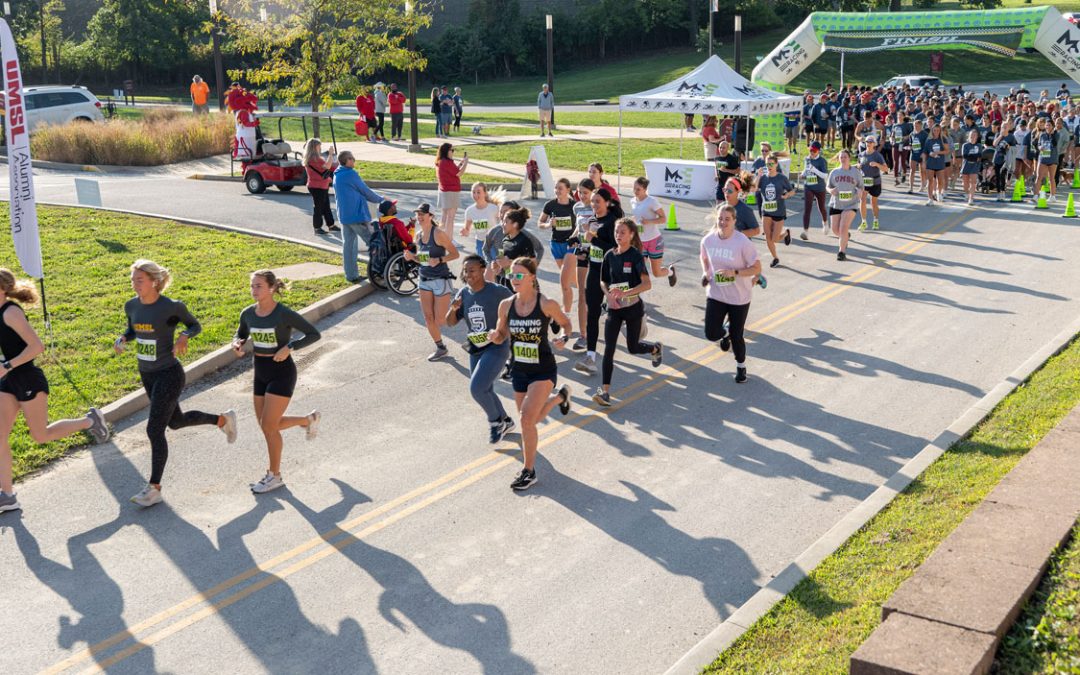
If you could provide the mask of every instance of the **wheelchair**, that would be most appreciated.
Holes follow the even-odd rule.
[[[372,284],[379,288],[390,290],[400,296],[415,295],[419,289],[419,264],[406,259],[404,255],[406,246],[391,226],[375,222],[369,252],[368,277]]]

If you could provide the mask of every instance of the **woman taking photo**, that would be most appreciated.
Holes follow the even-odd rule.
[[[841,150],[838,154],[839,166],[830,172],[828,182],[830,198],[829,210],[832,233],[839,238],[838,262],[846,260],[846,250],[850,233],[850,227],[863,196],[864,183],[862,173],[851,164],[851,154],[846,150]]]
[[[459,254],[449,234],[435,224],[430,204],[423,203],[414,211],[419,226],[415,234],[416,251],[404,251],[404,257],[408,260],[419,264],[419,296],[426,327],[435,345],[435,351],[428,357],[428,361],[436,361],[447,356],[448,351],[443,342],[440,328],[444,323],[454,290],[451,273],[447,263],[458,258]]]
[[[624,215],[620,205],[612,198],[612,192],[606,187],[598,187],[591,197],[591,201],[594,213],[584,233],[589,252],[589,265],[586,281],[586,353],[575,365],[574,369],[589,375],[596,375],[596,347],[599,336],[599,322],[604,295],[601,283],[601,265],[605,255],[615,245],[614,236],[615,222]]]
[[[768,249],[773,258],[770,266],[776,268],[780,263],[775,245],[782,241],[786,247],[791,241],[790,230],[785,227],[786,213],[786,200],[794,195],[795,191],[785,175],[778,172],[779,158],[774,152],[766,160],[766,174],[759,178],[757,188],[757,198],[761,212],[765,237]]]
[[[978,130],[974,129],[969,132],[967,141],[961,146],[961,158],[963,163],[961,168],[962,184],[964,192],[967,197],[967,206],[973,205],[975,192],[978,184],[983,147],[980,141],[980,134]]]
[[[530,258],[519,258],[512,262],[510,278],[515,295],[500,302],[497,328],[489,334],[489,340],[496,344],[509,343],[512,357],[511,379],[516,405],[520,416],[524,463],[523,469],[511,484],[511,488],[518,491],[530,488],[537,480],[535,469],[538,440],[537,426],[557,405],[564,416],[570,412],[570,389],[567,384],[552,393],[557,383],[557,367],[552,348],[561,349],[572,330],[571,323],[561,310],[557,302],[546,298],[541,294],[536,276],[536,262]],[[548,336],[550,322],[556,322],[562,331],[560,337],[549,343]]]
[[[313,226],[315,234],[325,234],[326,230],[321,229],[324,222],[330,232],[340,231],[339,227],[335,225],[334,217],[330,206],[329,189],[337,163],[328,159],[322,152],[320,139],[312,138],[305,144],[304,153],[304,162],[307,180],[307,187],[313,201]],[[331,156],[336,156],[336,146],[331,151]]]
[[[253,402],[255,416],[266,440],[269,466],[265,475],[257,482],[251,484],[252,491],[258,495],[284,486],[280,468],[283,446],[281,431],[296,426],[305,427],[308,441],[316,437],[321,414],[315,410],[305,416],[284,416],[296,387],[297,369],[291,353],[318,341],[322,335],[315,327],[295,311],[278,302],[274,296],[284,291],[285,285],[269,268],[251,273],[250,292],[255,302],[241,312],[232,347],[238,358],[244,357],[244,345],[250,340],[253,346],[254,377]],[[293,339],[293,330],[300,332],[301,337]]]
[[[633,190],[634,196],[631,203],[632,216],[639,229],[641,246],[641,250],[649,261],[652,276],[659,279],[667,276],[670,287],[678,283],[674,265],[663,267],[664,241],[659,226],[667,222],[662,207],[657,199],[648,194],[649,179],[639,176],[634,183]]]
[[[489,425],[489,443],[496,444],[515,427],[513,420],[507,415],[499,397],[494,391],[494,384],[509,357],[510,347],[509,343],[496,344],[490,341],[489,335],[493,327],[497,327],[500,303],[514,294],[507,287],[484,280],[485,263],[482,257],[468,254],[463,261],[462,276],[465,286],[458,293],[451,304],[445,318],[450,327],[465,319],[470,361],[470,393],[487,417]]]
[[[57,440],[81,431],[88,431],[96,443],[105,443],[110,435],[104,416],[97,408],[91,407],[84,418],[59,420],[50,424],[48,420],[48,404],[49,386],[44,373],[34,362],[35,358],[44,353],[45,347],[29,322],[23,309],[18,303],[33,304],[38,299],[31,281],[18,281],[10,270],[0,267],[0,350],[4,358],[0,361],[0,472],[0,512],[21,509],[13,489],[13,458],[10,443],[10,435],[18,414],[22,412],[32,439],[35,443],[42,444]]]
[[[610,388],[614,367],[614,360],[620,333],[625,322],[627,349],[632,354],[651,354],[653,368],[659,367],[662,362],[662,344],[640,341],[641,325],[644,320],[644,302],[639,298],[641,294],[651,289],[651,280],[645,265],[641,242],[633,219],[621,218],[616,222],[615,233],[616,246],[606,253],[601,266],[601,281],[608,309],[605,324],[605,348],[602,367],[602,383],[593,396],[594,402],[606,408],[611,405]]]
[[[194,425],[215,425],[225,434],[228,443],[234,443],[237,435],[236,413],[230,409],[219,415],[196,411],[183,412],[179,405],[179,399],[185,385],[186,375],[178,358],[187,352],[188,340],[201,333],[201,325],[182,302],[162,295],[172,280],[167,269],[150,260],[140,259],[131,265],[131,284],[136,297],[126,302],[124,309],[127,320],[127,330],[114,342],[114,350],[119,354],[125,350],[128,343],[134,342],[140,377],[150,402],[146,432],[151,445],[152,465],[148,485],[130,500],[143,508],[162,502],[162,477],[168,459],[167,428],[175,430]],[[174,336],[179,323],[185,326],[179,337]]]
[[[468,155],[467,151],[463,153],[463,159],[459,164],[453,161],[454,146],[449,143],[444,143],[439,147],[436,162],[438,185],[438,207],[441,211],[440,226],[446,233],[452,237],[455,217],[460,204],[461,176],[465,173],[468,162]]]

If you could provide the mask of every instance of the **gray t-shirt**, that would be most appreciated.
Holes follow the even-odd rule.
[[[123,335],[127,342],[134,342],[140,372],[150,372],[162,370],[179,362],[173,354],[174,336],[177,324],[183,323],[185,327],[184,333],[190,338],[197,336],[202,330],[201,324],[188,310],[184,303],[162,295],[153,304],[143,304],[137,296],[126,302],[124,308],[127,319],[127,329]]]
[[[316,342],[322,336],[318,330],[298,313],[279,302],[268,316],[259,316],[256,312],[257,305],[253,304],[242,311],[235,337],[242,340],[252,339],[255,354],[273,355],[281,348],[287,346],[293,351]],[[303,334],[302,338],[292,340],[293,329]]]
[[[473,292],[467,285],[458,291],[457,296],[463,301],[456,314],[459,320],[465,319],[470,352],[477,352],[490,346],[487,334],[497,326],[498,318],[498,309],[501,301],[512,296],[513,292],[503,285],[487,282],[479,292]]]
[[[780,173],[774,176],[764,175],[758,179],[757,195],[762,214],[779,220],[786,219],[786,207],[783,195],[791,190],[791,186],[786,176]]]
[[[864,178],[873,180],[868,184],[864,180],[864,187],[881,185],[881,175],[879,167],[871,166],[871,163],[886,164],[885,159],[880,152],[875,151],[871,153],[866,153],[861,156],[859,168]]]
[[[860,192],[863,188],[863,177],[861,172],[856,168],[845,169],[838,167],[830,171],[828,183],[830,190],[837,187],[837,194],[830,197],[830,207],[839,210],[850,210],[858,207]]]

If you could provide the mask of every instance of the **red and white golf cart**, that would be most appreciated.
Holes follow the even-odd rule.
[[[261,125],[255,127],[256,139],[253,156],[237,158],[234,152],[231,163],[231,172],[235,177],[236,173],[235,163],[240,162],[240,170],[247,190],[254,194],[261,194],[270,186],[276,186],[281,192],[289,192],[293,187],[306,185],[306,174],[301,153],[293,149],[289,143],[283,140],[282,123],[283,119],[300,119],[302,126],[304,139],[309,138],[307,121],[317,118],[330,129],[332,147],[336,145],[332,115],[328,113],[314,112],[274,112],[256,114],[259,120],[277,120],[277,137],[273,139],[266,138]]]

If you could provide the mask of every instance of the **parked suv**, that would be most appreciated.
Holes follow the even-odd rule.
[[[102,104],[89,90],[81,86],[35,86],[23,88],[24,102],[29,129],[31,133],[42,124],[60,125],[75,121],[104,121],[104,116],[101,110]]]
[[[882,87],[902,87],[905,83],[914,88],[921,88],[926,87],[933,88],[942,86],[942,81],[938,78],[933,76],[919,75],[907,75],[903,76],[897,76],[883,83]]]

